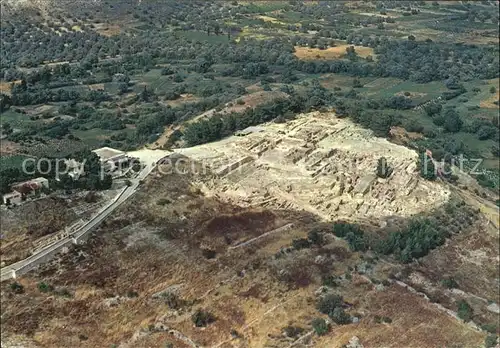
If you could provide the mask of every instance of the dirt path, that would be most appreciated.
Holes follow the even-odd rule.
[[[235,249],[246,246],[254,242],[255,241],[260,239],[271,234],[287,231],[293,227],[293,223],[290,223],[273,230],[272,230],[261,235],[257,237],[251,239],[245,242],[238,244],[239,245],[229,247],[228,249]]]

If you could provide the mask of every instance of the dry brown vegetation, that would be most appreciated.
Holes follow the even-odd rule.
[[[121,33],[123,31],[122,30],[119,24],[114,23],[112,24],[95,24],[96,28],[94,30],[101,35],[109,37],[117,35]]]
[[[15,154],[19,153],[19,151],[21,147],[20,145],[14,142],[4,139],[3,138],[0,142],[0,155],[8,155]]]
[[[406,145],[404,144],[409,144],[414,140],[421,139],[424,137],[421,133],[413,132],[409,132],[405,129],[402,127],[395,126],[390,129],[390,131],[391,141],[397,144]]]
[[[9,210],[5,210],[1,211],[0,218],[2,222],[2,242],[0,245],[0,253],[2,261],[8,264],[14,262],[27,256],[27,254],[34,246],[34,242],[45,236],[55,233],[67,226],[75,219],[75,215],[72,210],[68,209],[68,204],[64,200],[48,198],[27,203],[13,211]]]
[[[322,316],[315,308],[317,290],[326,274],[338,277],[338,287],[329,290],[344,295],[348,314],[361,318],[359,323],[342,326],[333,325],[329,334],[323,337],[313,335],[305,341],[315,347],[340,347],[356,334],[365,347],[399,347],[480,346],[486,334],[474,330],[440,310],[432,303],[398,285],[374,286],[372,279],[383,280],[403,267],[378,262],[350,251],[345,242],[327,233],[331,227],[309,213],[290,210],[270,210],[232,205],[206,193],[191,183],[214,178],[212,173],[208,172],[197,176],[173,174],[153,176],[146,181],[139,192],[110,219],[106,221],[89,241],[19,280],[25,290],[25,294],[14,294],[9,287],[9,282],[2,283],[2,332],[7,338],[18,335],[44,347],[64,346],[101,347],[122,344],[135,347],[164,347],[168,342],[177,347],[190,347],[189,341],[205,347],[288,347],[295,339],[283,334],[284,327],[289,325],[311,330],[310,322],[313,318]],[[291,245],[293,239],[302,238],[313,228],[326,233],[324,246],[279,252]],[[208,310],[217,319],[205,328],[194,327],[191,316],[198,309]],[[294,227],[281,233],[266,236],[240,249],[230,247],[292,222]],[[442,266],[429,256],[422,267],[432,272]],[[38,289],[40,281],[52,285],[55,289],[44,294]],[[373,264],[373,270],[366,274],[359,268],[361,264]],[[379,323],[376,317],[389,317],[392,323]],[[187,163],[185,168],[201,169],[198,164]],[[469,273],[471,285],[475,274]],[[492,244],[480,244],[488,249]],[[467,291],[476,291],[467,285]]]
[[[5,81],[0,81],[0,93],[4,93],[5,94],[10,95],[12,84],[17,84],[21,83],[21,80],[18,80],[9,82]]]
[[[483,108],[491,108],[498,109],[499,105],[494,103],[496,102],[498,103],[500,99],[500,91],[497,90],[495,94],[493,94],[488,98],[480,102],[480,107]]]
[[[323,50],[316,48],[312,48],[296,46],[295,49],[295,54],[299,59],[308,60],[314,60],[323,59],[327,60],[336,59],[342,58],[346,53],[346,49],[352,45],[339,45],[339,46],[327,48],[328,49]],[[359,46],[355,46],[355,52],[361,57],[365,58],[370,55],[373,57],[374,56],[373,49],[369,47]]]
[[[90,90],[104,90],[104,84],[100,83],[101,84],[95,84],[87,85]]]

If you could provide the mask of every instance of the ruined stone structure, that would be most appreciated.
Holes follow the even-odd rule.
[[[343,218],[347,219],[382,218],[394,215],[407,216],[431,209],[447,201],[450,193],[441,185],[423,180],[416,170],[417,152],[392,143],[385,139],[374,137],[371,131],[359,127],[348,120],[336,118],[334,114],[314,112],[299,117],[285,124],[267,124],[262,126],[263,131],[251,133],[244,136],[234,136],[221,141],[176,151],[208,165],[217,176],[199,183],[201,187],[220,194],[221,198],[245,206],[261,206],[273,209],[293,209],[310,211],[328,220]],[[387,179],[378,178],[376,174],[377,162],[380,157],[385,157],[392,172]]]

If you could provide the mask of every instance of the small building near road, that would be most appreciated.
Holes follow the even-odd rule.
[[[96,149],[92,151],[99,156],[102,168],[106,173],[110,174],[114,177],[118,177],[124,175],[130,168],[133,164],[138,162],[138,159],[122,151],[115,149],[107,147],[101,147],[103,148]]]
[[[127,160],[128,158],[125,152],[115,149],[108,147],[104,147],[91,151],[98,155],[102,164],[104,164],[110,162],[115,162],[113,163],[119,162],[123,160]]]
[[[16,191],[13,191],[9,193],[3,195],[3,203],[6,205],[18,205],[22,203],[22,195],[20,192]]]
[[[49,188],[49,183],[48,179],[42,177],[38,177],[40,178],[37,178],[22,182],[11,185],[11,189],[15,191],[17,191],[23,194],[29,194],[35,191],[41,190],[43,188]]]
[[[112,171],[120,167],[124,164],[129,163],[130,159],[125,152],[108,147],[101,147],[103,148],[96,149],[92,151],[99,156],[101,164],[105,170]]]
[[[49,183],[48,179],[41,177],[22,182],[11,184],[11,192],[3,195],[3,203],[7,205],[19,205],[28,197],[34,196],[40,193],[44,188],[47,189],[49,188]]]

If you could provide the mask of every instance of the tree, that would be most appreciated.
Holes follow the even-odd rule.
[[[464,300],[460,300],[459,302],[458,300],[458,308],[457,313],[458,317],[467,322],[471,321],[473,316],[473,310],[471,306]]]
[[[312,324],[313,329],[318,336],[321,336],[327,334],[330,329],[329,325],[324,318],[316,318],[314,319],[313,319],[311,324]]]
[[[363,235],[352,233],[354,232],[350,232],[344,237],[347,242],[349,246],[352,251],[365,251],[367,248],[364,237]]]
[[[333,224],[333,232],[337,237],[344,238],[349,232],[353,232],[355,234],[363,234],[363,232],[359,227],[358,225],[346,222],[340,221],[338,221]]]
[[[481,126],[477,132],[478,139],[481,140],[486,140],[491,138],[497,133],[497,129],[495,127],[491,126],[488,126],[484,125],[486,126]]]
[[[11,291],[15,293],[16,294],[23,294],[25,290],[23,285],[17,282],[13,282],[15,283],[11,283],[10,287]]]
[[[490,91],[491,94],[495,94],[496,92],[496,88],[493,86],[492,86],[489,91]]]
[[[432,159],[424,152],[425,153],[421,153],[418,159],[417,166],[419,169],[421,177],[422,177],[428,180],[435,180],[436,178],[436,171],[434,163]]]
[[[192,316],[192,320],[196,327],[202,327],[206,326],[215,321],[215,317],[210,313],[209,312],[204,310],[198,309]]]
[[[44,282],[40,282],[38,285],[38,287],[39,291],[45,293],[50,292],[54,290],[54,287],[49,284],[48,284]]]
[[[441,280],[442,285],[449,289],[456,288],[458,287],[458,284],[453,277],[448,277]]]
[[[355,47],[351,45],[346,48],[346,56],[349,60],[353,61],[357,59],[358,57],[356,50],[355,52]]]
[[[342,307],[336,307],[329,315],[332,320],[336,323],[340,325],[343,325],[348,324],[352,322],[351,317],[346,313]]]
[[[10,108],[10,107],[12,103],[10,96],[6,95],[7,94],[0,93],[0,113],[5,111]]]
[[[333,313],[334,309],[338,307],[341,307],[343,303],[343,299],[342,296],[334,294],[327,294],[318,301],[317,307],[318,311],[319,311],[324,314],[328,314]]]
[[[313,229],[308,233],[308,237],[309,241],[314,244],[319,246],[323,245],[324,241],[323,234],[322,236],[321,232],[315,229]]]
[[[293,239],[292,243],[292,247],[297,250],[298,250],[311,247],[311,243],[308,239],[304,238],[301,238],[297,239]]]
[[[461,128],[463,124],[463,122],[455,109],[450,108],[445,111],[444,118],[444,123],[443,125],[445,130],[448,132],[456,133],[456,132],[460,131]]]
[[[269,84],[270,83],[264,82],[262,83],[261,84],[264,91],[270,91],[272,90]]]
[[[496,334],[490,334],[492,335],[488,335],[485,339],[485,347],[488,348],[492,348],[496,346],[497,344],[498,338]]]
[[[169,67],[164,67],[161,71],[161,75],[171,75],[175,73],[175,70],[173,68]]]
[[[121,95],[127,93],[129,89],[128,88],[128,84],[124,82],[122,82],[118,84],[118,94]]]
[[[423,108],[427,115],[431,117],[440,113],[442,109],[442,105],[438,102],[431,102],[427,104],[423,107]]]
[[[154,94],[146,87],[148,86],[144,86],[144,88],[142,92],[140,94],[140,99],[145,102],[148,102],[152,96]]]
[[[424,130],[424,128],[416,119],[412,118],[410,119],[408,119],[403,122],[403,127],[409,132],[413,132],[422,133]]]
[[[387,178],[391,175],[392,171],[392,167],[391,169],[387,164],[387,161],[385,157],[382,157],[378,159],[377,167],[377,171],[376,172],[378,177],[383,178]]]

